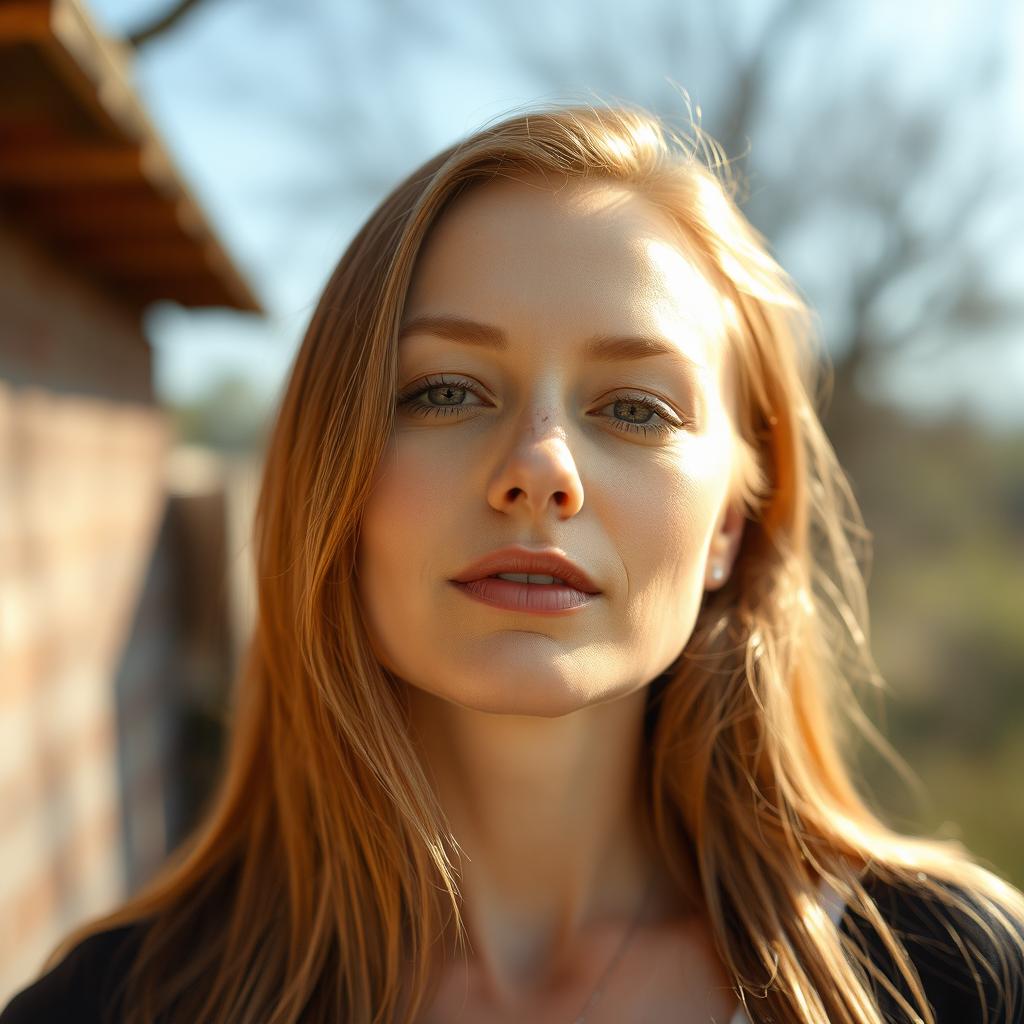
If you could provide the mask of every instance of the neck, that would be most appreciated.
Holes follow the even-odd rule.
[[[567,962],[596,930],[628,927],[634,920],[649,883],[653,886],[648,905],[656,915],[672,912],[673,887],[645,835],[640,785],[645,688],[619,699],[554,718],[495,714],[464,708],[411,687],[411,716],[426,768],[462,854],[461,889],[470,960],[495,993],[520,991],[541,985],[557,964]]]

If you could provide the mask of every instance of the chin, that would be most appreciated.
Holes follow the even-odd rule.
[[[558,718],[582,709],[593,702],[582,700],[577,696],[568,694],[554,695],[549,693],[530,699],[525,699],[519,695],[512,699],[505,695],[482,695],[478,697],[452,699],[452,702],[466,709],[490,714],[525,717]]]
[[[633,687],[625,686],[606,691],[578,685],[568,680],[536,679],[525,685],[522,679],[503,681],[492,677],[485,685],[477,683],[457,687],[447,686],[443,690],[430,687],[421,687],[439,699],[469,710],[498,715],[556,718],[625,696]]]

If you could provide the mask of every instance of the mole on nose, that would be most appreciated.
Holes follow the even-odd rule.
[[[538,411],[536,418],[534,421],[534,426],[535,432],[540,432],[541,428],[548,423],[551,418],[551,413],[549,412]]]

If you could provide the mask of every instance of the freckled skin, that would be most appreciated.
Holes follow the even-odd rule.
[[[477,187],[458,198],[435,225],[419,257],[402,317],[451,314],[502,328],[509,350],[490,351],[419,332],[402,339],[398,385],[404,395],[443,375],[449,387],[420,394],[417,401],[436,408],[445,395],[463,411],[416,415],[401,407],[365,513],[358,554],[358,589],[377,658],[408,686],[414,738],[464,858],[459,879],[471,954],[441,971],[440,993],[422,1021],[571,1020],[598,983],[652,880],[654,896],[603,1004],[631,1008],[617,1019],[726,1021],[734,1001],[706,929],[689,915],[660,859],[642,842],[636,789],[646,686],[676,659],[691,635],[704,591],[724,584],[709,573],[714,561],[730,571],[743,525],[727,494],[736,451],[724,370],[722,299],[686,255],[683,240],[662,211],[617,185],[569,182],[554,192],[538,180],[504,180]],[[512,543],[558,547],[588,572],[603,593],[582,610],[558,618],[492,609],[471,600],[447,581],[485,552]],[[653,335],[669,339],[699,367],[691,374],[665,356],[626,363],[601,363],[581,358],[583,341],[595,335]],[[646,410],[621,398],[651,396],[683,424],[663,434],[629,432],[614,425],[648,423]],[[669,965],[652,980],[645,973],[656,948]]]

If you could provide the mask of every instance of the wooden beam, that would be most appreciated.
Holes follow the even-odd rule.
[[[188,308],[198,308],[214,306],[259,313],[263,310],[253,300],[246,301],[234,293],[225,283],[206,275],[196,277],[119,279],[110,277],[98,278],[103,287],[122,296],[130,296],[142,306],[157,301],[172,301]]]
[[[20,0],[20,2],[6,2],[0,5],[0,43],[43,42],[51,36],[50,17],[51,19],[50,3],[39,0]]]
[[[170,299],[187,278],[189,297],[205,294],[215,303],[259,312],[260,306],[217,240],[199,204],[189,192],[136,95],[131,80],[132,49],[122,41],[108,38],[95,27],[84,0],[0,0],[0,60],[6,48],[24,47],[39,56],[39,88],[31,89],[32,103],[0,105],[0,199],[5,214],[36,235],[61,259],[77,259],[79,270],[112,276],[111,286],[127,297],[124,280],[144,281],[147,275],[162,275],[166,280],[146,285]],[[201,286],[193,281],[197,275],[208,283]]]
[[[150,193],[143,196],[122,196],[115,190],[97,194],[97,189],[87,193],[23,193],[11,203],[20,219],[36,226],[50,237],[61,239],[81,238],[88,239],[147,237],[181,237],[182,233],[190,237],[204,240],[208,237],[200,220],[183,199],[175,203],[163,201]]]
[[[167,275],[171,277],[221,273],[223,269],[224,257],[220,250],[210,245],[204,246],[190,240],[177,238],[149,241],[108,239],[64,246],[61,255],[93,268],[97,271],[127,278]]]
[[[0,151],[0,185],[24,188],[42,188],[82,184],[135,182],[143,178],[141,151],[134,145],[103,145],[62,142],[39,147],[13,149],[5,146]]]
[[[156,134],[135,94],[131,81],[134,52],[131,47],[98,31],[81,0],[50,0],[52,38],[45,52],[53,66],[84,105],[94,111],[96,122],[115,135],[141,141],[154,138]]]

